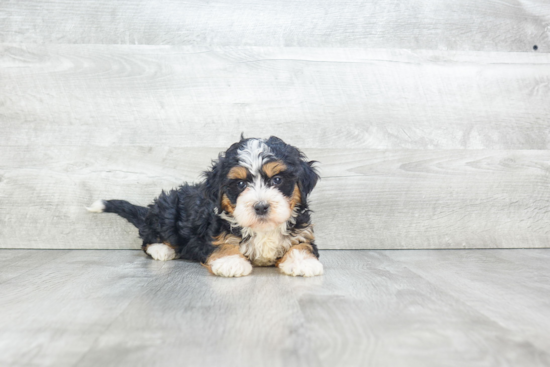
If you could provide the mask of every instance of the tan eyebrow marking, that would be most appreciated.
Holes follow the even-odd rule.
[[[248,171],[247,170],[247,169],[241,166],[234,166],[229,172],[227,177],[230,179],[239,179],[243,180],[247,178]]]
[[[272,177],[277,174],[287,169],[287,166],[281,161],[275,161],[264,164],[262,168],[268,177]]]

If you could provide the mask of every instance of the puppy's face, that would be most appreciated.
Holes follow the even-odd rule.
[[[286,144],[282,140],[273,137],[267,140],[257,139],[249,139],[243,140],[230,148],[225,155],[223,161],[220,196],[220,206],[224,213],[241,227],[251,229],[255,231],[269,231],[281,226],[292,218],[297,207],[304,204],[306,196],[316,183],[318,176],[308,163],[304,161],[304,156],[298,149]]]

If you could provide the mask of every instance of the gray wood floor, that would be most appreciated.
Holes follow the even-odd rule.
[[[5,366],[260,366],[550,366],[550,249],[510,250],[357,250],[321,251],[326,273],[323,277],[304,279],[279,275],[275,268],[256,268],[251,277],[228,279],[211,276],[200,265],[183,261],[157,262],[147,258],[138,250],[0,250],[0,365]]]

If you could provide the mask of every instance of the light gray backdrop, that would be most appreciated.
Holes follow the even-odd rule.
[[[97,199],[123,198],[144,206],[161,191],[198,178],[215,156],[245,133],[247,137],[276,135],[304,150],[310,158],[321,162],[322,179],[312,196],[318,244],[325,249],[509,247],[543,247],[550,246],[550,3],[546,0],[271,1],[101,1],[24,0],[0,2],[0,248],[139,248],[137,230],[118,216],[88,214],[83,208]]]

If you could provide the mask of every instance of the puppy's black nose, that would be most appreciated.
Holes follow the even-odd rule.
[[[268,212],[269,208],[269,204],[265,202],[259,202],[254,205],[254,208],[257,215],[264,215]]]

